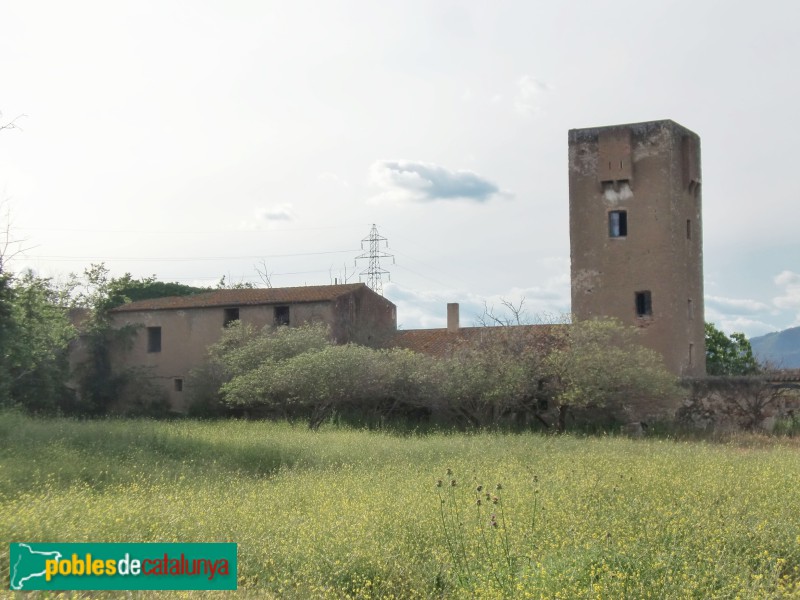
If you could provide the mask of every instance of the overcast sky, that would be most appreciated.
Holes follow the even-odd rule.
[[[115,273],[212,286],[224,275],[231,281],[258,281],[255,266],[265,262],[274,287],[356,280],[366,261],[354,267],[361,241],[375,222],[396,259],[382,262],[392,275],[384,294],[398,305],[398,323],[405,328],[443,326],[446,301],[462,303],[462,325],[470,325],[484,304],[523,298],[531,316],[569,313],[567,133],[569,129],[670,118],[699,134],[702,138],[706,318],[727,330],[756,335],[800,324],[800,239],[798,235],[800,95],[800,3],[793,1],[560,2],[394,1],[147,1],[51,2],[4,0],[0,22],[0,122],[15,121],[22,129],[0,131],[0,194],[11,208],[15,233],[33,247],[12,265],[58,278],[102,261]]]

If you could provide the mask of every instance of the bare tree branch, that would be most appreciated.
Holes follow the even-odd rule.
[[[6,199],[0,202],[0,212],[4,213],[0,216],[0,220],[3,224],[0,230],[0,274],[4,272],[6,266],[11,260],[29,250],[33,249],[36,246],[26,246],[27,238],[15,238],[12,232],[13,226],[10,207]]]
[[[495,326],[500,326],[504,327],[517,325],[530,324],[530,320],[526,310],[523,307],[525,300],[524,296],[516,306],[512,301],[501,298],[501,303],[503,307],[503,313],[496,313],[493,306],[489,306],[485,300],[483,313],[476,318],[476,323],[480,326],[486,327]]]
[[[17,122],[20,119],[27,117],[27,115],[23,114],[19,115],[10,121],[3,123],[1,119],[2,119],[2,112],[0,112],[0,130],[22,129]]]
[[[271,276],[274,274],[269,272],[265,259],[261,259],[261,263],[260,268],[257,264],[254,267],[259,277],[264,284],[268,289],[273,287],[271,280]]]
[[[343,264],[342,270],[338,271],[338,277],[334,277],[334,269],[333,265],[329,268],[329,272],[330,282],[333,286],[334,282],[346,284],[356,273],[354,272],[348,275],[348,268],[346,264]]]

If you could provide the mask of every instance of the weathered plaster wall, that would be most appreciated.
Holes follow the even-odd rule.
[[[113,357],[114,367],[144,367],[167,395],[173,410],[182,411],[186,409],[187,388],[176,389],[176,379],[186,381],[191,370],[203,364],[206,358],[208,347],[219,340],[223,329],[225,314],[225,307],[204,307],[179,310],[154,310],[118,313],[112,317],[116,326],[135,324],[140,326],[134,338],[132,348],[127,351],[118,350]],[[290,304],[290,326],[306,322],[334,324],[333,308],[330,302]],[[273,325],[275,306],[271,305],[238,306],[240,322],[260,328]],[[148,352],[148,327],[161,327],[161,350],[157,352]]]

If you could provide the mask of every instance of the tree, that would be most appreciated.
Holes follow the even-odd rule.
[[[711,323],[705,323],[706,365],[707,375],[718,376],[741,376],[757,374],[761,369],[753,354],[751,345],[743,333],[733,333],[728,337]]]
[[[10,210],[4,200],[0,204],[3,224],[0,228],[0,405],[21,406],[31,411],[54,410],[60,409],[69,395],[66,385],[68,374],[68,345],[75,336],[75,330],[70,321],[63,295],[49,279],[39,277],[29,270],[16,277],[7,269],[11,259],[25,251],[24,240],[14,237]],[[19,128],[17,122],[23,115],[5,123],[0,112],[0,131]]]
[[[234,283],[225,280],[227,276],[223,275],[217,284],[216,289],[256,289],[257,287],[254,283],[250,282],[241,281]],[[271,283],[268,283],[267,287],[271,287]]]
[[[521,420],[531,415],[541,421],[540,401],[544,400],[541,383],[546,376],[545,357],[558,343],[560,326],[555,325],[539,326],[499,326],[480,331],[480,335],[453,347],[448,356],[436,360],[438,397],[436,409],[475,427],[498,423],[501,419],[513,416]]]
[[[578,322],[563,329],[564,339],[547,357],[548,386],[559,409],[559,429],[564,430],[569,410],[576,407],[595,407],[617,412],[632,420],[653,417],[674,409],[678,393],[676,378],[668,372],[660,354],[638,344],[636,328],[624,326],[614,319],[597,319]]]
[[[103,263],[90,265],[80,277],[73,275],[67,287],[73,307],[85,310],[88,315],[81,328],[82,359],[76,367],[80,393],[80,402],[73,407],[76,412],[87,414],[104,414],[116,403],[126,399],[128,412],[156,413],[166,409],[162,398],[157,397],[145,374],[133,369],[112,368],[111,357],[113,349],[124,350],[130,347],[137,327],[130,325],[116,328],[109,311],[127,302],[176,295],[185,295],[207,291],[206,289],[157,281],[155,276],[135,280],[129,273],[117,278],[111,277],[109,269]]]
[[[33,412],[59,410],[64,407],[69,395],[66,385],[69,373],[67,352],[69,343],[76,335],[75,329],[70,322],[63,295],[48,279],[37,277],[30,270],[15,278],[8,273],[0,274],[0,365],[0,395],[7,405],[19,405]]]

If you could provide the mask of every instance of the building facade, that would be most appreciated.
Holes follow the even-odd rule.
[[[641,330],[642,344],[659,352],[670,370],[681,376],[703,376],[705,371],[701,198],[700,140],[696,134],[672,121],[663,121],[569,130],[569,192],[572,313],[579,320],[601,317],[614,317]]]
[[[159,298],[128,303],[111,310],[113,324],[117,327],[136,325],[136,331],[130,348],[118,348],[111,360],[116,368],[141,368],[168,397],[171,409],[177,412],[186,411],[186,381],[191,371],[205,363],[208,347],[219,340],[224,327],[235,321],[261,328],[276,326],[294,326],[306,323],[327,324],[336,343],[354,342],[379,345],[396,330],[396,308],[394,304],[372,291],[363,283],[354,284],[284,288],[219,290],[190,296]]]

